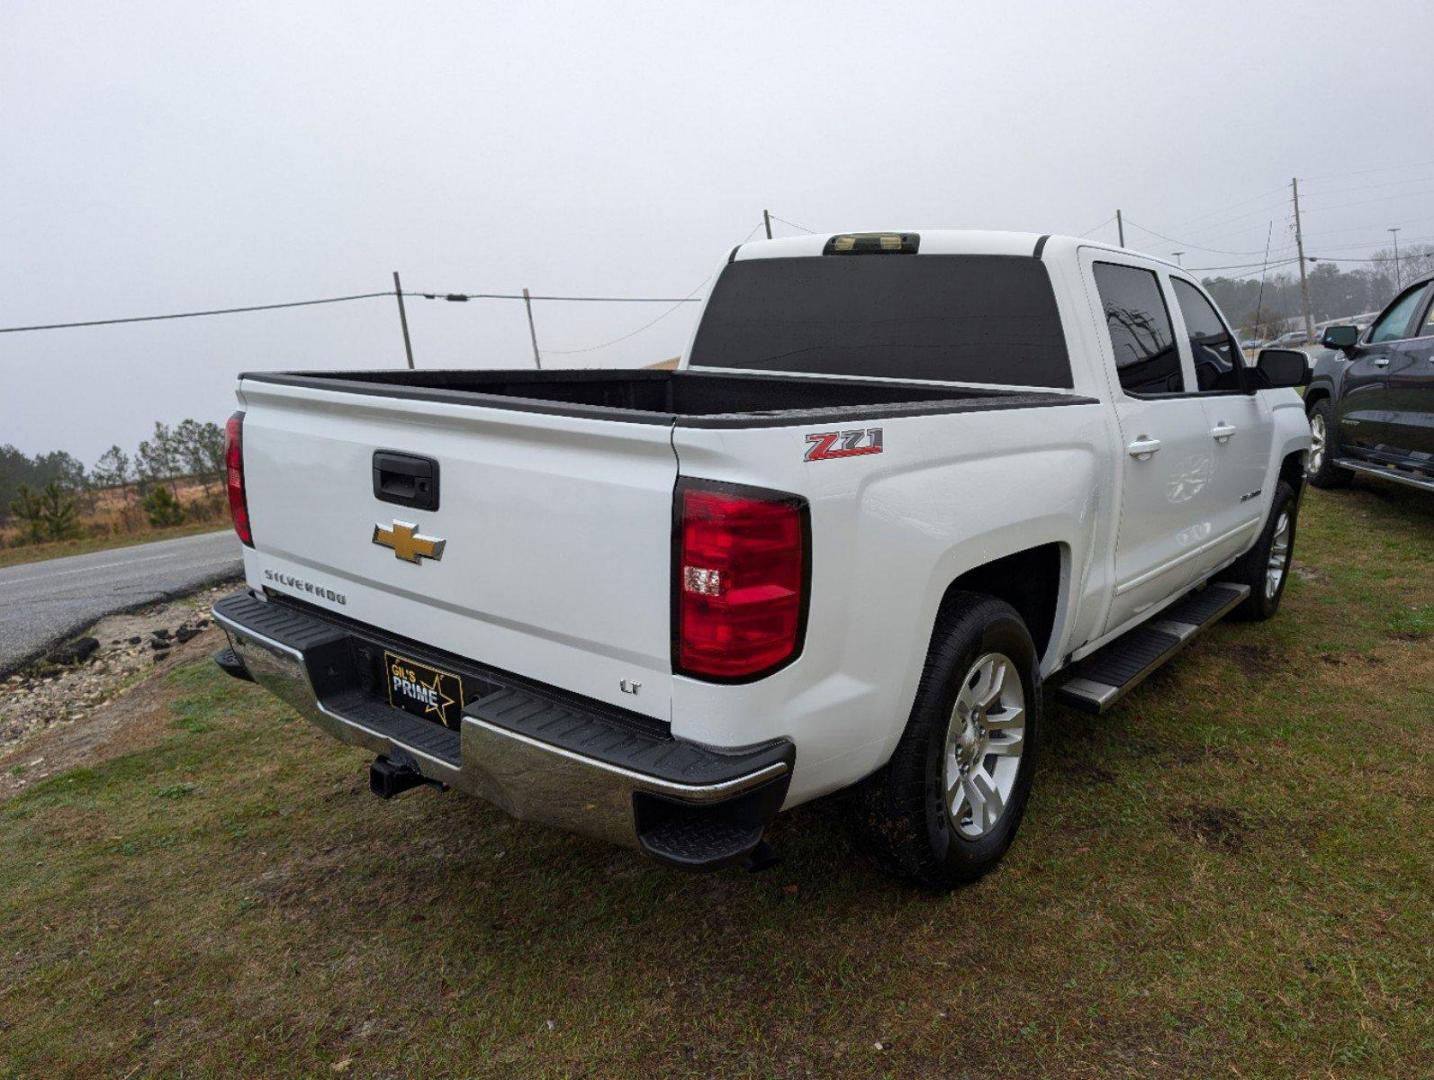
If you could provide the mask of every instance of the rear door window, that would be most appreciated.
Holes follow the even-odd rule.
[[[1243,390],[1243,354],[1213,305],[1192,283],[1172,276],[1174,294],[1186,327],[1198,388],[1201,393],[1238,392]]]
[[[1074,384],[1062,325],[1046,266],[1031,256],[872,253],[740,260],[727,264],[714,286],[691,349],[689,366],[1024,386],[1071,388]]]
[[[1099,262],[1093,265],[1093,273],[1107,325],[1121,387],[1129,394],[1143,396],[1184,392],[1184,381],[1170,317],[1156,274],[1149,269]]]

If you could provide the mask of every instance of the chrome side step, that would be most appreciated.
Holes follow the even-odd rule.
[[[1382,466],[1362,461],[1345,458],[1333,460],[1335,466],[1362,474],[1373,476],[1409,486],[1420,490],[1434,492],[1434,478],[1419,475],[1402,470],[1395,466]]]
[[[1055,689],[1059,701],[1083,711],[1098,714],[1105,712],[1183,648],[1187,643],[1238,605],[1249,595],[1250,586],[1219,582],[1191,593],[1162,612],[1154,619],[1133,629],[1070,667],[1068,678]]]

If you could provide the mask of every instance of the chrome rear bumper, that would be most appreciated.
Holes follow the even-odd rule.
[[[641,849],[658,859],[686,868],[710,868],[739,860],[757,846],[763,828],[779,809],[791,777],[795,751],[786,739],[727,753],[624,725],[623,718],[596,706],[590,711],[569,695],[546,696],[540,688],[500,684],[464,709],[457,732],[398,710],[363,690],[355,668],[354,645],[374,640],[366,628],[341,623],[245,592],[216,603],[213,613],[249,677],[335,738],[381,756],[408,755],[424,776],[489,800],[513,816]]]

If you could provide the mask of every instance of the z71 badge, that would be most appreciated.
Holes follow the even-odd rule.
[[[810,462],[881,453],[883,449],[883,432],[881,428],[872,428],[807,434],[805,438],[807,445],[805,460]]]

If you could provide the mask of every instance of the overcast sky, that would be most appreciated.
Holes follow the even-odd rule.
[[[1434,3],[1162,4],[468,4],[336,3],[4,3],[0,20],[0,327],[335,296],[390,288],[395,268],[409,289],[684,296],[759,224],[762,208],[815,231],[936,223],[1114,236],[1114,208],[1128,215],[1127,244],[1204,267],[1258,262],[1271,219],[1277,255],[1288,247],[1288,179],[1300,175],[1310,251],[1362,258],[1402,225],[1401,244],[1434,237],[1434,112],[1430,90]],[[228,416],[239,370],[400,366],[404,362],[395,302],[385,298],[327,307],[134,325],[0,335],[0,440],[33,452],[63,447],[90,463],[113,442],[131,449],[156,421]],[[410,320],[418,365],[528,367],[532,363],[521,303],[411,301]],[[538,305],[538,341],[545,350],[582,349],[623,335],[664,311],[659,305]],[[690,307],[613,347],[546,359],[554,365],[637,366],[679,353],[692,326]]]

